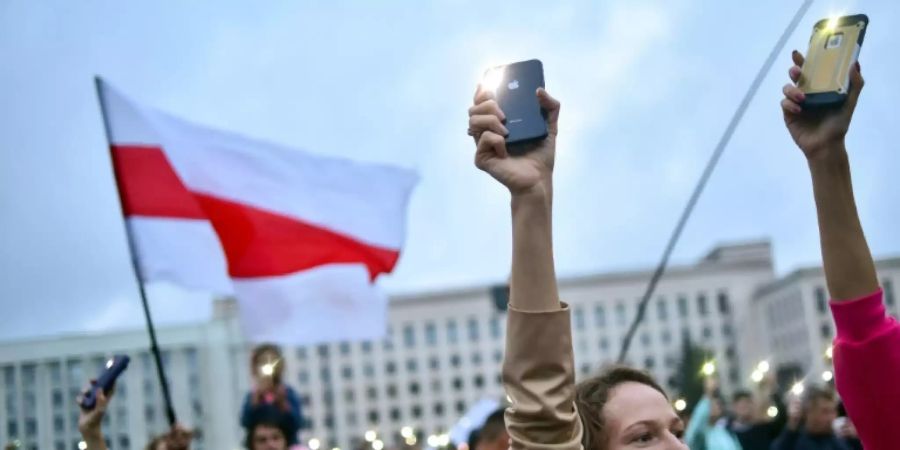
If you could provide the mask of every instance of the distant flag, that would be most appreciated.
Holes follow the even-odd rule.
[[[400,168],[326,157],[193,124],[138,104],[102,80],[98,82],[119,192],[142,282],[166,281],[189,288],[237,296],[243,329],[250,340],[298,344],[340,340],[372,339],[383,335],[386,327],[386,298],[373,284],[378,275],[393,271],[404,240],[408,201],[418,178],[413,172]]]

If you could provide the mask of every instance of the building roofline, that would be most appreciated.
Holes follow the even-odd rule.
[[[754,300],[776,291],[801,279],[813,276],[820,276],[824,275],[824,269],[820,266],[803,266],[795,269],[786,275],[758,288],[754,294],[753,299]],[[875,260],[876,269],[895,268],[900,268],[900,256],[890,256],[881,258]]]

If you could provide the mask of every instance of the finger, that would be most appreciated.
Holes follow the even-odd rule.
[[[506,117],[496,100],[488,99],[469,108],[469,116],[480,115],[493,115],[499,117],[502,122]]]
[[[98,389],[96,395],[96,405],[95,409],[100,411],[104,410],[108,402],[108,396],[104,393],[102,389]]]
[[[504,158],[508,157],[508,154],[504,137],[491,131],[485,131],[478,140],[478,153],[492,152],[496,153],[499,157]]]
[[[491,99],[494,99],[494,95],[493,91],[486,89],[485,90],[481,84],[479,84],[476,91],[473,101],[474,104],[478,104]]]
[[[799,104],[795,103],[788,98],[784,98],[781,102],[781,106],[783,110],[786,114],[798,114],[802,113],[802,108]]]
[[[509,133],[507,128],[503,125],[498,117],[494,115],[477,115],[470,117],[469,126],[470,135],[477,136],[487,130],[492,131],[503,136],[507,136]]]
[[[547,122],[554,125],[558,121],[559,113],[561,106],[560,102],[549,94],[544,88],[538,88],[536,92],[540,106],[547,112]]]
[[[857,103],[862,89],[863,89],[865,82],[861,74],[859,62],[851,66],[849,75],[850,83],[848,97],[844,107],[845,110],[851,112],[855,109]]]
[[[805,59],[803,55],[798,51],[793,49],[792,54],[792,59],[795,64],[796,65],[802,67],[805,61]]]
[[[805,94],[799,88],[792,84],[786,84],[783,88],[783,92],[786,98],[790,99],[796,103],[802,103],[805,99]]]
[[[801,67],[794,65],[796,66],[792,66],[789,70],[789,76],[791,80],[795,83],[798,83],[800,79],[802,72],[802,71]]]

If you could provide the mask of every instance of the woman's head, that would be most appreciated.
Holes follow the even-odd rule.
[[[622,450],[634,448],[661,450],[688,450],[681,439],[685,426],[670,404],[664,391],[648,373],[623,366],[615,366],[604,371],[599,375],[578,383],[576,395],[576,402],[584,427],[584,447],[588,450]]]

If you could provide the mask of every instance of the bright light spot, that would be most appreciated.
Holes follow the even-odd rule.
[[[372,442],[372,448],[375,450],[383,450],[384,446],[384,443],[380,440],[374,440],[376,441]]]
[[[764,378],[764,374],[758,370],[756,370],[752,372],[751,376],[751,380],[756,383],[760,383],[763,379]]]
[[[829,346],[826,350],[825,354],[826,358],[831,359],[833,358],[833,346]]]
[[[409,438],[409,437],[413,436],[413,428],[409,426],[404,426],[401,430],[401,436],[405,438]]]
[[[826,25],[825,29],[829,31],[836,29],[838,24],[839,18],[838,16],[832,16],[828,21]]]
[[[767,414],[769,418],[774,418],[778,415],[779,411],[777,407],[773,406],[770,406],[767,410]]]
[[[439,439],[436,435],[432,435],[427,438],[427,443],[429,447],[438,447],[439,445]]]
[[[502,66],[489,69],[485,74],[483,79],[481,83],[482,88],[491,92],[495,92],[503,80],[505,73],[505,67]]]
[[[681,412],[685,410],[687,406],[687,404],[686,400],[682,399],[678,399],[674,402],[674,406],[677,411]]]
[[[791,393],[796,396],[799,396],[803,394],[804,390],[805,389],[802,381],[798,381],[793,385],[791,389]]]
[[[412,446],[416,444],[417,442],[417,440],[415,436],[411,436],[407,438],[406,437],[405,441],[407,445]]]
[[[84,441],[80,441],[78,444],[78,448],[81,450],[86,450],[87,448],[87,443]]]
[[[109,369],[113,366],[114,362],[114,359],[109,359],[106,364],[106,368]]]
[[[823,381],[826,382],[831,382],[834,377],[833,372],[829,370],[824,370],[821,376]]]
[[[716,371],[716,367],[714,362],[710,361],[705,363],[704,363],[701,370],[704,375],[707,376],[712,376]]]
[[[376,440],[377,436],[377,433],[373,430],[369,430],[365,432],[365,440],[370,443]]]
[[[334,448],[331,449],[333,450],[342,450],[338,447],[334,447]]]
[[[308,447],[312,450],[317,450],[320,448],[321,444],[319,440],[315,438],[312,438],[308,443]]]
[[[512,403],[512,400],[510,396],[508,395],[506,395],[506,399],[508,403]]]
[[[270,363],[267,363],[262,365],[260,369],[261,373],[265,376],[272,376],[274,372],[274,365]]]
[[[443,434],[439,436],[438,440],[439,446],[444,447],[448,445],[449,445],[450,440],[449,439],[449,435],[445,434]]]
[[[764,360],[765,361],[762,361],[758,364],[757,369],[758,371],[764,374],[766,373],[770,370],[770,366],[769,362]]]

